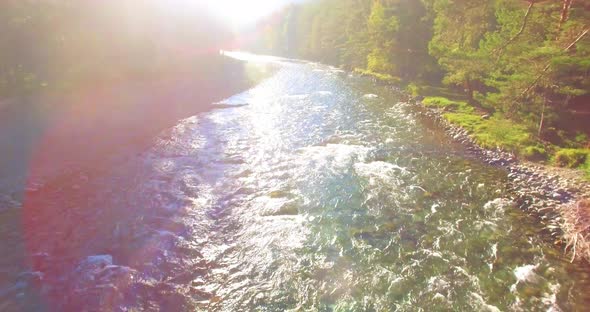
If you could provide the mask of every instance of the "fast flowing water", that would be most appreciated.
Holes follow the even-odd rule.
[[[124,295],[112,299],[109,307],[147,309],[235,311],[489,311],[508,310],[537,311],[582,310],[590,301],[590,283],[586,266],[571,263],[543,234],[539,222],[516,209],[508,199],[506,173],[472,158],[446,136],[441,128],[423,115],[421,107],[404,102],[400,92],[324,65],[279,60],[249,59],[249,66],[275,66],[275,73],[254,88],[223,101],[224,108],[189,118],[162,134],[152,148],[122,165],[111,175],[102,178],[90,200],[93,205],[132,210],[137,214],[112,225],[120,246],[106,251],[114,255],[114,262],[138,273],[134,283],[160,287],[179,299],[170,301],[141,290],[131,282],[115,283]]]

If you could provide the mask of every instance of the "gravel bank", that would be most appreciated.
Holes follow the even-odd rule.
[[[502,168],[508,172],[510,196],[519,208],[539,219],[548,235],[570,256],[572,261],[576,259],[590,261],[590,205],[583,199],[590,199],[590,183],[583,178],[581,173],[575,170],[553,167],[521,160],[514,155],[499,149],[491,150],[480,147],[470,136],[466,130],[450,123],[442,116],[443,110],[422,106],[424,110],[424,114],[433,119],[446,130],[453,140],[463,145],[470,155],[478,158],[491,165]],[[418,100],[417,104],[422,105]]]

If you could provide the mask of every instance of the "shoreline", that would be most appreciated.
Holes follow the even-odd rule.
[[[538,219],[547,233],[572,261],[584,260],[590,263],[590,226],[582,224],[590,218],[587,214],[590,207],[587,202],[590,197],[590,183],[582,177],[582,173],[573,169],[560,168],[521,160],[511,153],[499,149],[493,150],[482,147],[471,136],[467,130],[460,126],[452,123],[443,117],[444,109],[426,106],[420,101],[411,100],[424,109],[425,116],[432,119],[445,130],[452,140],[462,145],[470,155],[479,159],[490,165],[506,170],[508,174],[510,197],[517,207]]]

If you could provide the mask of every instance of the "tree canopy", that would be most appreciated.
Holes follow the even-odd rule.
[[[256,48],[289,56],[320,61],[350,69],[355,69],[407,83],[442,84],[464,93],[470,103],[491,113],[501,114],[511,120],[538,125],[540,137],[551,138],[551,132],[558,126],[568,127],[563,121],[572,110],[590,110],[587,103],[590,98],[590,2],[571,0],[552,1],[542,0],[319,0],[291,6],[284,11],[276,25],[267,28],[268,40]]]

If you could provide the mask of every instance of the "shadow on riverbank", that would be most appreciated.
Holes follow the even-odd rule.
[[[0,101],[0,148],[3,152],[0,156],[0,194],[10,194],[11,200],[20,201],[24,190],[38,188],[40,184],[75,171],[84,170],[92,171],[113,162],[141,152],[153,137],[179,120],[213,108],[212,103],[244,90],[257,82],[247,73],[243,63],[235,60],[225,59],[218,73],[196,73],[192,71],[171,74],[155,79],[146,79],[135,81],[94,83],[90,86],[81,87],[66,93],[44,93]]]
[[[7,256],[0,261],[0,298],[11,294],[3,292],[12,289],[17,274],[34,265],[34,256],[29,254],[26,241],[30,235],[39,236],[26,229],[25,212],[19,208],[30,194],[43,193],[47,188],[61,194],[63,207],[74,205],[85,202],[80,196],[86,183],[102,176],[113,166],[143,152],[163,130],[173,126],[180,120],[208,110],[216,108],[213,103],[245,90],[265,77],[259,73],[250,73],[243,62],[225,58],[217,73],[200,74],[190,71],[171,74],[153,79],[112,83],[97,83],[65,93],[44,93],[0,101],[0,233],[4,239],[0,247],[0,252]],[[57,219],[60,209],[52,207],[51,202],[37,202],[45,207],[34,207],[41,218]],[[48,224],[53,221],[45,219]]]

